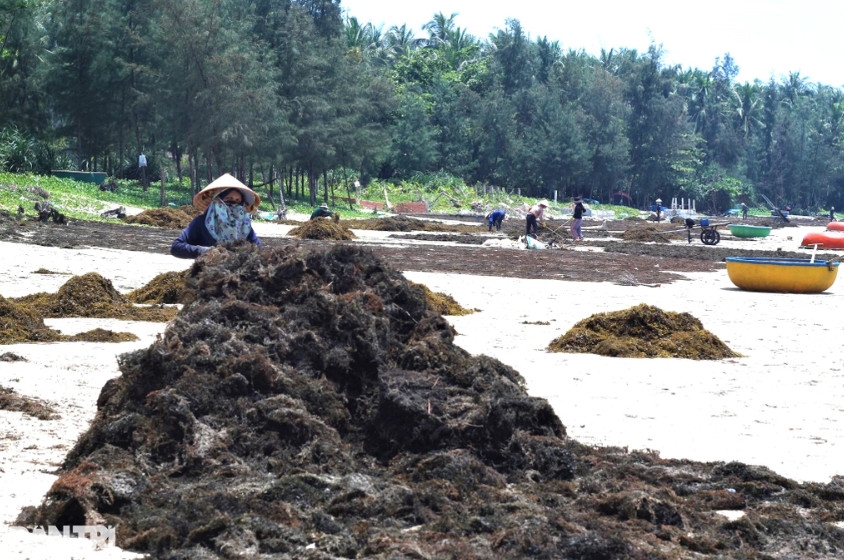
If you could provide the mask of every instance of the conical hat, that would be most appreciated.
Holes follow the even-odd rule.
[[[225,173],[208,185],[193,197],[193,205],[199,210],[204,212],[210,204],[212,199],[218,194],[223,191],[232,188],[236,188],[241,192],[244,202],[244,206],[248,212],[254,212],[259,206],[261,201],[260,196],[233,176],[227,173]]]

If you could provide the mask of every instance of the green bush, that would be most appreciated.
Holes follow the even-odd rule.
[[[15,127],[0,130],[0,170],[16,173],[32,172],[44,174],[50,172],[51,162],[51,154],[49,149],[45,144],[25,135]]]

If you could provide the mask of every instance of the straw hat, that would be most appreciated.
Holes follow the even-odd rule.
[[[240,191],[244,202],[244,206],[248,212],[252,212],[256,210],[260,204],[260,196],[237,179],[226,172],[208,185],[193,197],[193,204],[199,211],[205,211],[208,207],[215,196],[221,192],[234,187]]]
[[[320,208],[324,208],[327,209],[328,207],[326,203],[322,203],[320,206]]]
[[[574,202],[577,203],[582,201],[582,196],[578,196],[574,197]]]
[[[538,202],[538,206],[542,206],[547,207],[549,206],[549,204],[547,200],[544,199]]]

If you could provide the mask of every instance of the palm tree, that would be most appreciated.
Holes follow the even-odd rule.
[[[392,26],[384,37],[384,41],[387,58],[392,61],[397,60],[415,50],[422,47],[426,43],[425,39],[416,38],[411,30],[408,29],[406,24],[399,26]]]
[[[691,69],[677,76],[681,95],[686,99],[686,113],[694,125],[694,131],[701,134],[706,126],[711,104],[711,94],[713,85],[710,73],[704,72],[698,69]]]
[[[740,127],[746,139],[748,138],[752,129],[758,127],[762,127],[762,122],[758,115],[760,107],[759,86],[756,84],[745,83],[744,85],[736,85],[733,91],[737,102],[736,110],[739,120]]]
[[[380,27],[375,27],[370,23],[361,26],[356,17],[351,17],[346,20],[345,28],[346,46],[348,52],[356,52],[361,59],[376,60],[380,57],[383,46]]]
[[[440,49],[444,51],[444,55],[450,66],[455,69],[459,69],[462,63],[473,60],[475,55],[480,51],[480,44],[473,36],[469,34],[462,28],[456,27],[449,35],[445,44]]]
[[[421,29],[429,31],[429,38],[426,46],[437,48],[449,42],[454,29],[454,23],[457,13],[453,13],[447,19],[441,11],[433,16],[433,19],[424,25]]]

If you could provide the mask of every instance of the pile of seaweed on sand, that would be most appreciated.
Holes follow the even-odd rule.
[[[348,227],[355,229],[381,231],[395,231],[399,232],[416,231],[443,232],[472,233],[477,233],[483,231],[480,225],[452,224],[444,223],[428,220],[423,220],[402,215],[393,216],[368,219],[360,219],[347,221]]]
[[[88,273],[70,278],[55,294],[41,292],[20,297],[13,300],[19,306],[24,307],[43,318],[83,317],[94,318],[113,318],[127,320],[166,322],[173,318],[178,310],[172,307],[137,307],[128,298],[117,291],[109,280],[96,273]]]
[[[183,271],[170,271],[156,275],[149,283],[126,294],[126,299],[131,302],[139,304],[182,304],[189,303],[193,298],[192,293],[186,288],[185,283],[189,270]]]
[[[699,320],[688,313],[667,312],[645,303],[625,310],[595,314],[577,323],[567,332],[550,343],[547,349],[554,352],[587,353],[617,357],[666,357],[705,360],[715,360],[739,356],[716,336],[704,328]]]
[[[117,545],[165,559],[209,558],[457,558],[476,559],[569,558],[573,559],[786,558],[810,551],[813,558],[842,557],[844,532],[832,523],[844,519],[844,479],[821,485],[800,485],[766,470],[737,463],[693,463],[615,448],[588,448],[566,438],[565,427],[545,400],[527,395],[521,375],[490,357],[469,355],[454,344],[451,325],[427,307],[423,294],[366,249],[343,243],[324,251],[239,244],[211,250],[194,264],[188,282],[198,293],[150,347],[120,356],[121,376],[108,382],[100,394],[95,421],[70,452],[42,505],[25,508],[17,522],[23,525],[107,524],[116,527]],[[742,510],[744,517],[732,521],[716,510]]]
[[[99,328],[73,335],[65,335],[46,326],[44,322],[44,316],[37,311],[27,306],[19,304],[14,300],[0,296],[0,344],[31,343],[69,341],[104,342],[114,342],[133,341],[139,339],[136,335],[126,332],[116,333],[112,331]]]
[[[179,207],[164,207],[145,210],[138,214],[124,218],[124,223],[181,229],[185,228],[195,216],[199,215],[199,211],[191,205],[184,205]]]
[[[474,313],[474,310],[464,308],[450,295],[440,292],[434,292],[425,285],[411,282],[408,282],[410,286],[423,290],[427,306],[435,313],[442,315],[447,315],[460,316]]]
[[[676,235],[676,233],[663,233],[656,227],[652,225],[640,225],[626,230],[620,236],[622,240],[629,241],[649,242],[666,243],[670,242],[669,238]]]
[[[319,219],[309,220],[302,225],[292,229],[288,233],[289,236],[296,237],[302,239],[331,240],[335,240],[339,241],[356,239],[356,235],[343,223],[337,220],[321,218]]]

